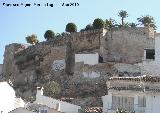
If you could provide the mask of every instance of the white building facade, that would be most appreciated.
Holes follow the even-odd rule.
[[[102,97],[103,105],[103,113],[114,113],[116,109],[121,108],[128,111],[134,111],[137,113],[159,113],[160,109],[159,105],[160,99],[160,86],[159,81],[160,83],[160,78],[154,77],[143,76],[141,77],[112,77],[108,82],[107,80],[108,91],[108,95],[106,95]]]
[[[0,113],[8,113],[8,112],[13,110],[19,107],[23,107],[25,106],[25,102],[20,98],[16,98],[15,93],[15,92],[11,86],[6,82],[0,82],[0,92],[1,90],[0,95]]]
[[[140,68],[141,66],[142,74],[156,76],[160,76],[160,34],[157,34],[155,40],[155,49],[151,49],[147,48],[144,50],[144,55],[143,62],[139,64]]]
[[[79,111],[80,109],[81,111],[81,107],[76,105],[72,104],[59,100],[48,97],[43,95],[43,87],[41,88],[37,88],[36,101],[35,100],[34,104],[38,104],[48,106],[46,107],[52,108],[60,112],[69,113],[78,113]],[[45,113],[49,113],[46,108],[45,111],[46,109]]]
[[[21,107],[18,108],[13,110],[14,111],[8,112],[11,113],[36,113],[38,112],[33,112]]]
[[[100,63],[99,62],[99,54],[97,53],[93,54],[75,54],[75,63],[79,62],[83,62],[84,64],[93,65]]]

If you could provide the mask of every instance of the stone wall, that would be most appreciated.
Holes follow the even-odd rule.
[[[139,63],[139,65],[141,68],[141,70],[142,74],[146,75],[159,76],[160,76],[160,69],[159,71],[160,67],[160,48],[159,50],[160,46],[160,34],[156,34],[155,43],[155,59],[146,59],[145,57],[142,63]]]
[[[15,62],[18,67],[18,69],[22,72],[23,72],[27,69],[28,70],[41,70],[42,73],[49,73],[51,70],[53,65],[53,61],[56,60],[61,59],[65,59],[66,48],[64,43],[60,43],[65,41],[58,41],[54,40],[52,41],[53,40],[46,42],[42,42],[36,45],[30,46],[26,49],[22,51],[17,53],[14,58]]]
[[[25,45],[13,43],[14,44],[10,44],[5,47],[5,50],[3,64],[3,71],[2,69],[3,75],[7,78],[9,78],[15,76],[18,72],[19,74],[19,71],[17,67],[17,66],[14,61],[15,61],[15,54],[18,52],[25,50],[27,47],[27,45]]]
[[[122,29],[115,28],[112,32],[103,29],[97,30],[86,31],[77,33],[73,33],[55,40],[45,41],[32,46],[27,46],[19,44],[13,44],[7,45],[5,50],[4,57],[3,74],[14,83],[14,87],[20,96],[25,97],[28,95],[31,97],[35,94],[35,90],[37,86],[42,86],[51,81],[55,81],[61,85],[62,91],[60,96],[82,97],[89,96],[100,96],[106,93],[105,87],[105,82],[108,77],[114,75],[117,71],[113,66],[113,64],[98,64],[92,67],[88,66],[75,65],[75,54],[84,53],[92,53],[96,52],[100,54],[104,59],[104,61],[114,61],[118,62],[131,63],[140,62],[142,58],[144,48],[154,48],[154,38],[150,38],[151,34],[148,33],[148,29],[144,28],[132,28]],[[65,61],[65,64],[61,63]],[[72,75],[74,76],[67,76]]]
[[[79,66],[78,67],[76,63],[76,67],[74,71],[74,75],[68,78],[69,81],[63,83],[65,87],[65,94],[63,94],[69,96],[76,98],[76,97],[80,97],[85,98],[91,96],[95,96],[93,97],[105,95],[107,92],[105,84],[107,79],[112,76],[115,75],[115,70],[113,66],[113,64],[109,64],[105,63],[103,64],[99,64],[91,66],[89,65],[84,65],[82,64]]]
[[[49,75],[50,72],[54,70],[53,66],[53,62],[56,60],[63,60],[65,59],[66,49],[65,42],[65,38],[61,38],[58,40],[52,40],[44,42],[41,42],[37,44],[32,46],[28,46],[20,44],[11,44],[6,46],[4,55],[3,70],[3,76],[4,76],[6,80],[10,79],[16,92],[16,95],[26,99],[27,99],[28,101],[30,96],[31,98],[35,95],[35,91],[36,87],[46,82],[46,79],[44,79],[45,76],[43,75]]]
[[[103,33],[103,29],[99,29],[101,30],[93,30],[85,31],[77,33],[75,33],[71,34],[72,41],[74,50],[75,50],[75,52],[87,51],[96,50],[94,49],[99,49],[100,47],[100,38],[102,37]]]
[[[53,62],[56,60],[65,60],[66,62],[66,67],[70,67],[73,69],[67,69],[65,70],[70,70],[71,73],[73,73],[75,54],[76,53],[82,53],[86,51],[89,52],[97,52],[102,56],[103,56],[104,61],[120,62],[127,63],[135,63],[140,62],[142,61],[143,53],[144,48],[154,48],[154,35],[151,29],[145,28],[115,28],[111,30],[113,31],[108,31],[103,29],[97,30],[86,31],[82,32],[74,33],[67,35],[56,40],[52,40],[44,42],[41,42],[35,45],[31,46],[26,46],[19,44],[13,44],[6,46],[6,49],[4,55],[4,67],[3,71],[5,76],[9,76],[16,73],[22,73],[26,71],[33,70],[35,70],[40,73],[48,73],[52,70]]]
[[[137,27],[135,28],[113,28],[110,32],[109,30],[103,38],[102,37],[101,44],[100,53],[101,53],[104,59],[104,61],[118,62],[129,63],[135,63],[142,62],[143,55],[144,51],[145,48],[149,48],[154,49],[154,42],[155,44],[153,32],[151,34],[151,30],[149,28],[141,27]]]
[[[141,74],[141,66],[137,64],[130,64],[120,63],[116,63],[115,65],[114,63],[114,67],[117,69],[118,73],[118,76],[140,76]]]
[[[100,45],[99,46],[99,41],[100,35],[102,30],[91,30],[93,31],[88,31],[70,34],[71,35],[66,35],[55,40],[44,41],[32,46],[19,44],[11,44],[7,45],[5,49],[4,58],[3,73],[6,79],[10,79],[13,83],[15,88],[18,89],[15,91],[22,95],[26,92],[33,92],[34,88],[30,89],[32,90],[27,91],[29,87],[35,87],[51,80],[51,75],[49,78],[48,75],[50,75],[52,71],[57,71],[57,67],[58,68],[60,69],[60,73],[56,72],[54,74],[56,73],[61,74],[61,72],[63,72],[64,67],[69,67],[65,69],[69,72],[66,74],[73,74],[74,68],[74,55],[76,52],[85,51],[91,51],[98,48]],[[59,62],[59,64],[56,63],[60,61],[65,61],[64,65],[62,66]],[[23,87],[18,87],[21,86]]]
[[[72,74],[74,73],[75,59],[75,54],[78,53],[84,53],[89,52],[87,53],[95,52],[99,53],[100,43],[100,37],[102,37],[103,33],[103,29],[99,29],[101,30],[92,30],[86,31],[75,33],[70,33],[72,34],[67,37],[69,38],[66,38],[66,43],[67,41],[66,46],[67,46],[66,53],[66,67],[65,72],[68,74]]]

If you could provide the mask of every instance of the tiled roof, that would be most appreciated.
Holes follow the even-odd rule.
[[[160,82],[160,77],[156,76],[152,77],[154,76],[139,76],[137,77],[113,77],[109,78],[109,81],[120,80],[132,81],[136,81],[149,82]]]
[[[100,107],[89,107],[85,109],[85,113],[102,113],[102,108]]]

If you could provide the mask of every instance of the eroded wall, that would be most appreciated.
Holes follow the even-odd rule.
[[[101,42],[101,46],[100,50],[105,62],[110,61],[108,62],[113,62],[130,63],[137,63],[142,62],[143,54],[144,49],[147,48],[154,49],[154,36],[153,32],[151,33],[152,30],[148,29],[150,28],[141,27],[138,27],[134,28],[114,28],[106,33],[106,35],[102,38]]]
[[[126,29],[116,29],[112,31],[102,30],[103,29],[98,30],[94,30],[81,32],[77,33],[73,33],[70,35],[60,38],[56,40],[44,41],[32,46],[26,46],[19,44],[13,44],[7,45],[5,50],[4,57],[4,62],[3,69],[4,75],[10,79],[14,84],[16,91],[17,92],[24,97],[28,96],[33,97],[35,94],[35,90],[37,86],[41,86],[50,81],[56,80],[57,84],[58,82],[64,90],[62,93],[63,95],[74,96],[81,96],[94,94],[95,95],[102,95],[103,90],[98,92],[97,89],[101,87],[105,81],[103,78],[114,75],[115,70],[108,70],[114,72],[112,73],[105,70],[100,70],[95,72],[95,70],[88,71],[87,69],[80,72],[80,66],[75,66],[75,54],[97,53],[104,58],[104,61],[113,61],[127,63],[133,63],[140,62],[142,58],[143,54],[143,48],[154,48],[154,39],[152,34],[149,34],[148,29],[144,28],[128,28]],[[81,82],[77,82],[82,78],[83,78]],[[105,66],[102,65],[102,68],[105,69]],[[87,80],[94,79],[90,81],[84,81]],[[78,86],[82,86],[79,90]],[[91,93],[97,92],[101,94]],[[69,77],[70,74],[74,75]]]
[[[99,49],[100,47],[100,38],[102,37],[103,33],[103,29],[99,29],[101,30],[92,30],[76,33],[74,33],[71,35],[73,47],[75,51],[76,52],[87,51],[96,50],[94,49]]]

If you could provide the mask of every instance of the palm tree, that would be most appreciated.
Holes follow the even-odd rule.
[[[154,18],[151,16],[149,15],[145,15],[147,16],[142,16],[138,18],[137,19],[140,24],[145,26],[146,27],[154,27],[152,28],[156,29],[156,24],[155,26]]]
[[[121,10],[118,14],[119,17],[121,17],[121,25],[124,26],[124,18],[128,17],[128,15],[127,11]]]

